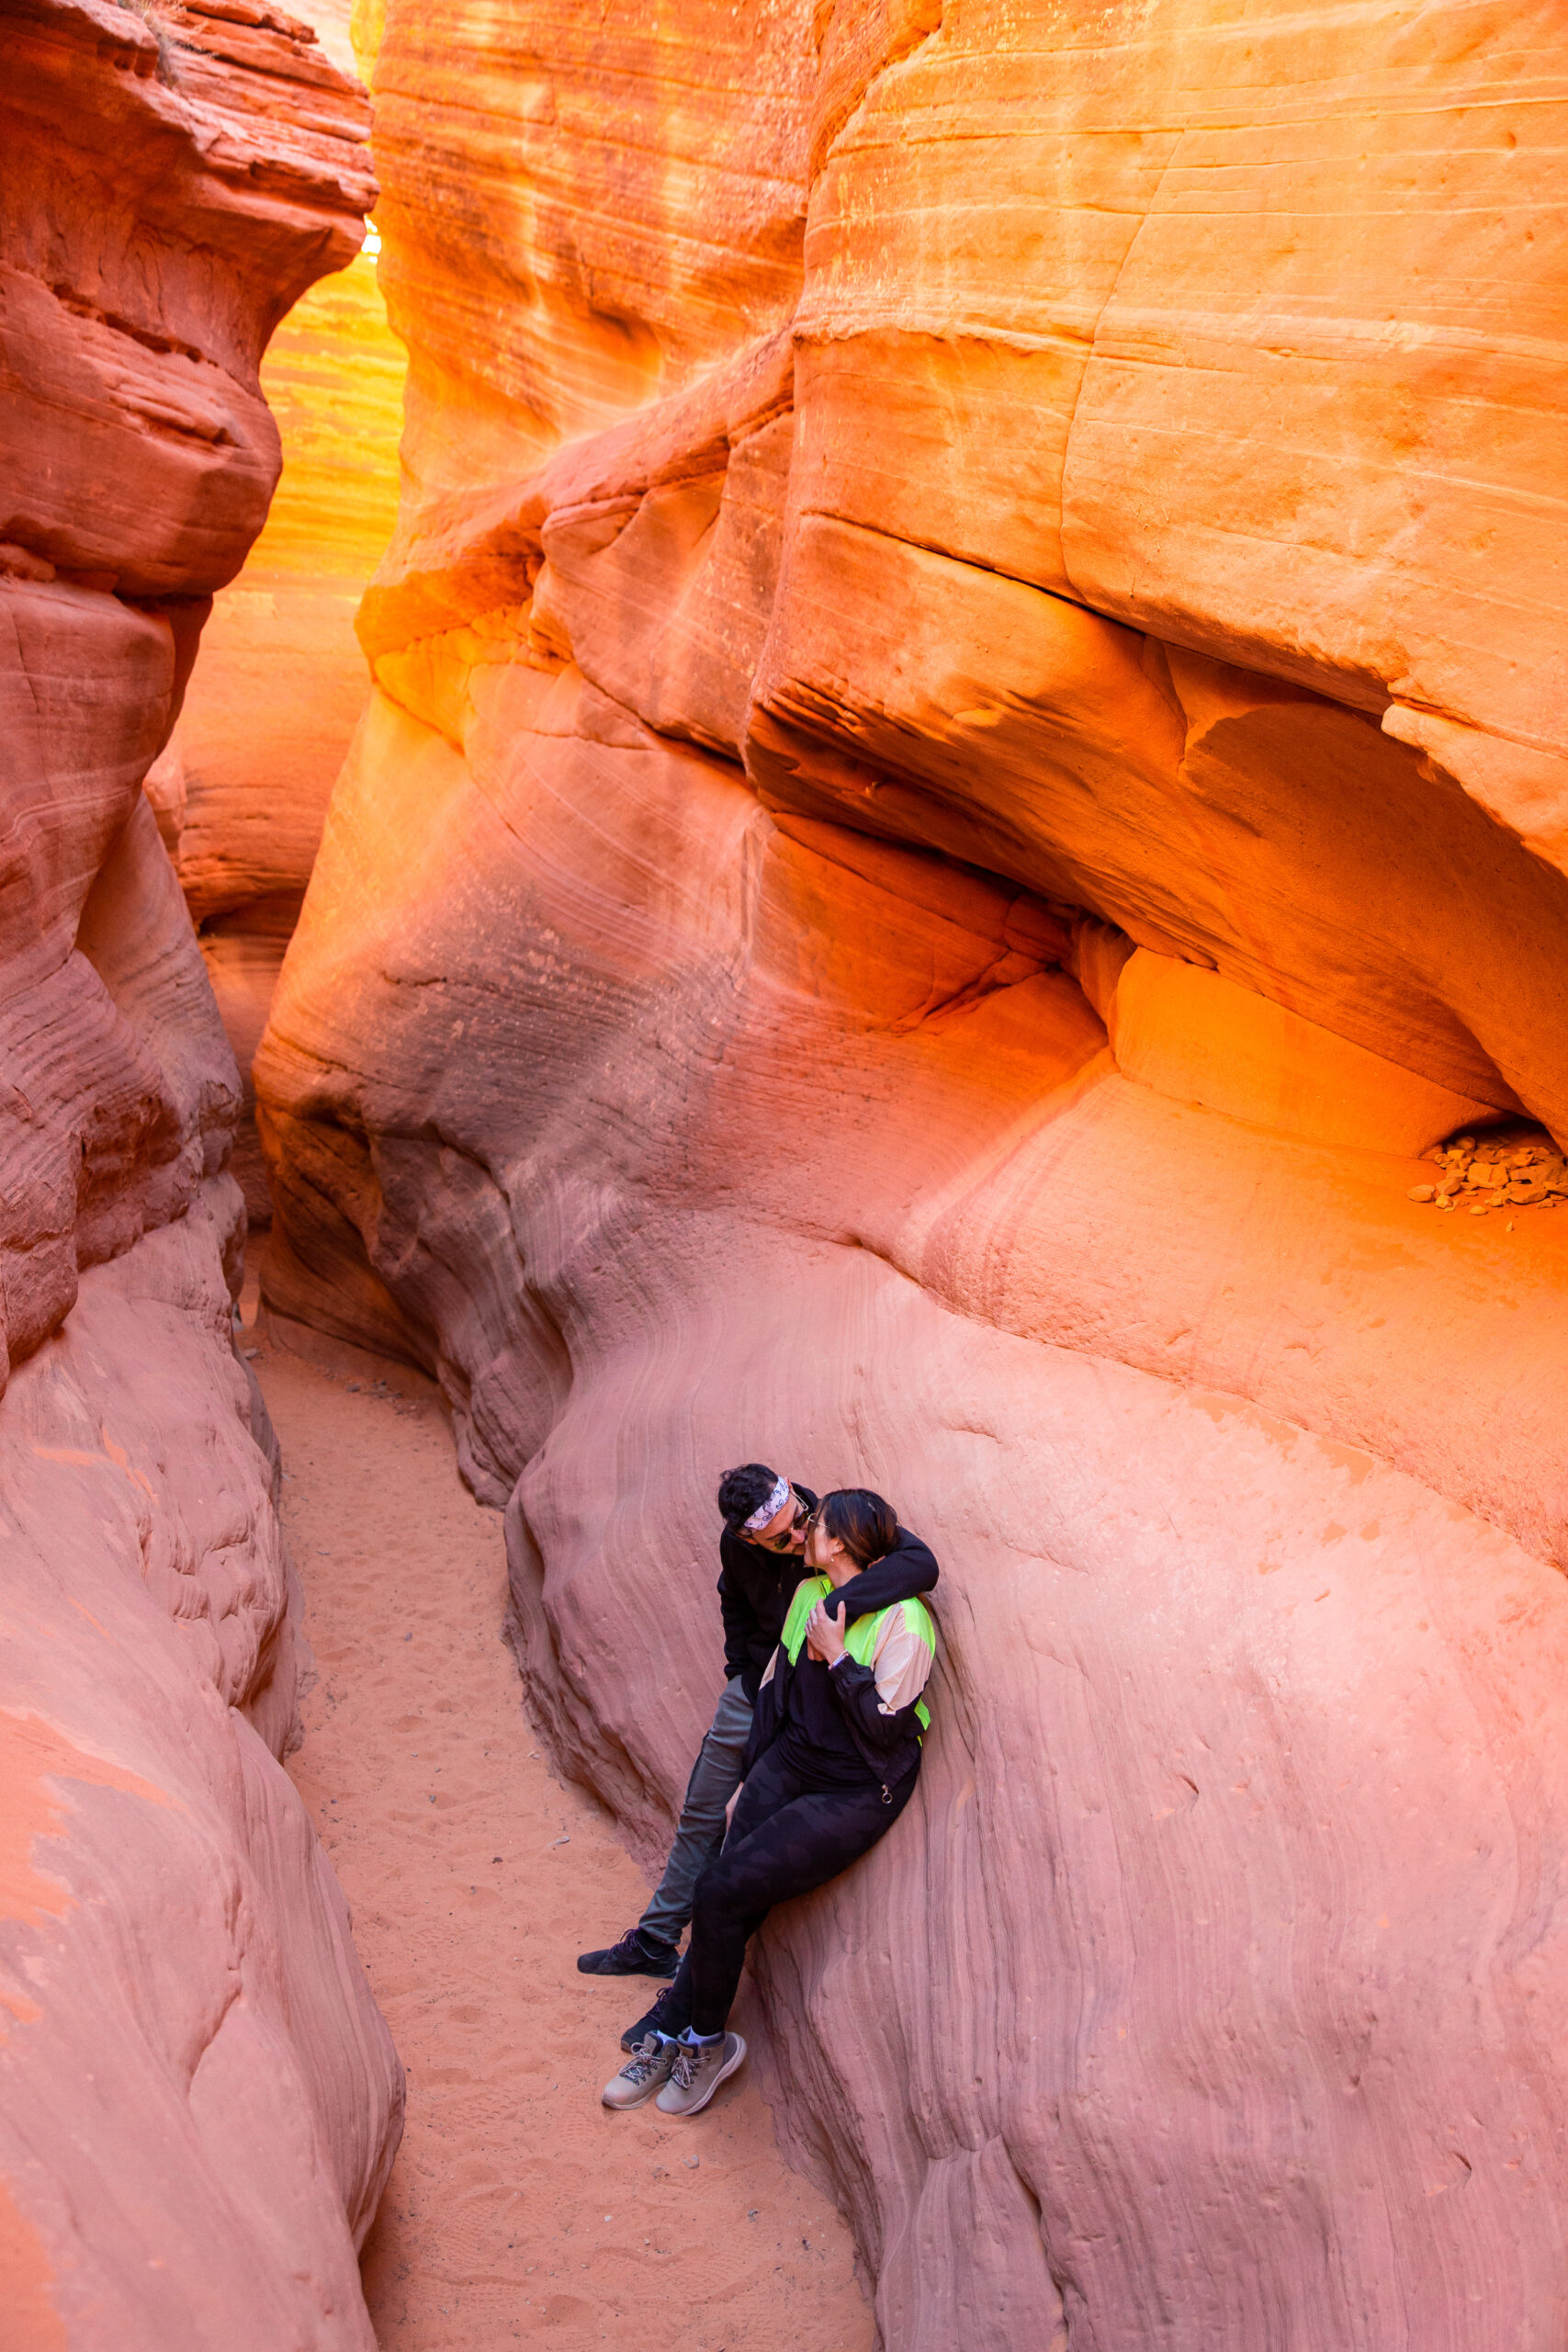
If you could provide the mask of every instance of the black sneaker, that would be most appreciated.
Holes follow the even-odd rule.
[[[624,2052],[632,2052],[651,2034],[671,2034],[675,2030],[666,2022],[671,2004],[674,1989],[673,1985],[667,1984],[657,1996],[651,2007],[622,2034],[620,2045]]]
[[[581,1954],[576,1964],[581,1973],[617,1977],[639,1974],[656,1977],[673,1977],[680,1962],[676,1946],[645,1935],[641,1929],[634,1927],[612,1947]]]

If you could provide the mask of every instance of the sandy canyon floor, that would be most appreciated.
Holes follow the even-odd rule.
[[[599,2089],[620,2063],[618,2035],[655,1987],[580,1978],[578,1949],[612,1939],[640,1912],[645,1885],[593,1799],[555,1780],[527,1722],[516,1668],[500,1635],[505,1595],[501,1521],[462,1487],[440,1406],[399,1367],[356,1357],[310,1363],[253,1332],[247,1340],[285,1453],[285,1522],[303,1577],[319,1678],[305,1702],[306,1742],[290,1765],[352,1905],[356,1942],[409,2075],[407,2132],[363,2265],[369,2312],[388,2352],[482,2352],[542,2335],[563,2347],[636,2343],[641,2352],[870,2352],[875,2335],[841,2217],[778,2153],[770,2113],[748,2068],[698,2120],[666,2124],[650,2108],[617,2118],[600,2107]]]

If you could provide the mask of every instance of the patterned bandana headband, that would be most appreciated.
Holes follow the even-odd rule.
[[[787,1479],[779,1477],[768,1499],[743,1522],[742,1532],[750,1534],[759,1531],[782,1510],[789,1498],[791,1490]]]

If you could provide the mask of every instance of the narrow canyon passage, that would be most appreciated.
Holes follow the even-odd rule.
[[[750,2068],[697,2121],[666,2124],[649,2109],[614,2118],[599,2105],[599,2087],[619,2064],[617,2035],[654,1988],[582,1980],[573,1963],[582,1943],[610,1939],[638,1914],[646,1889],[599,1806],[554,1779],[526,1721],[516,1668],[499,1636],[506,1594],[501,1521],[461,1487],[444,1413],[406,1370],[344,1351],[325,1369],[252,1334],[247,1340],[284,1450],[286,1527],[304,1583],[318,1678],[304,1703],[305,1743],[289,1766],[353,1907],[356,1943],[408,2073],[407,2132],[362,2267],[378,2343],[398,2352],[486,2352],[540,2334],[565,2348],[613,2343],[702,2352],[868,2352],[874,2335],[845,2224],[829,2202],[785,2164]]]
[[[0,0],[0,2352],[1568,2352],[1568,750],[1563,565],[1568,10],[1547,0]],[[941,1567],[929,1620],[858,1601],[853,1673],[773,1676],[782,1762],[843,1796],[909,1793],[873,1851],[767,1921],[734,2014],[753,2058],[695,2121],[600,2105],[652,1981],[580,1978],[575,1957],[632,1924],[726,1673],[775,1656],[791,1592],[765,1520],[733,1511],[720,1606],[716,1487],[744,1463],[815,1492],[871,1487]],[[920,1720],[863,1678],[900,1629],[933,1661]],[[815,1806],[773,1832],[805,1876]]]

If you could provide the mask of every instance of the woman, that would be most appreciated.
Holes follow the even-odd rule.
[[[886,1833],[914,1792],[929,1713],[920,1696],[934,1659],[934,1626],[922,1601],[908,1599],[845,1626],[825,1605],[830,1594],[891,1549],[897,1536],[891,1506],[869,1490],[845,1489],[824,1496],[808,1519],[804,1562],[814,1573],[796,1589],[781,1639],[760,1687],[744,1766],[745,1779],[724,1848],[696,1883],[690,1945],[671,1988],[663,2031],[649,2033],[603,2095],[606,2106],[629,2109],[654,2096],[664,2114],[695,2115],[745,2058],[745,2042],[726,2028],[750,1939],[772,1907],[835,1878]]]

